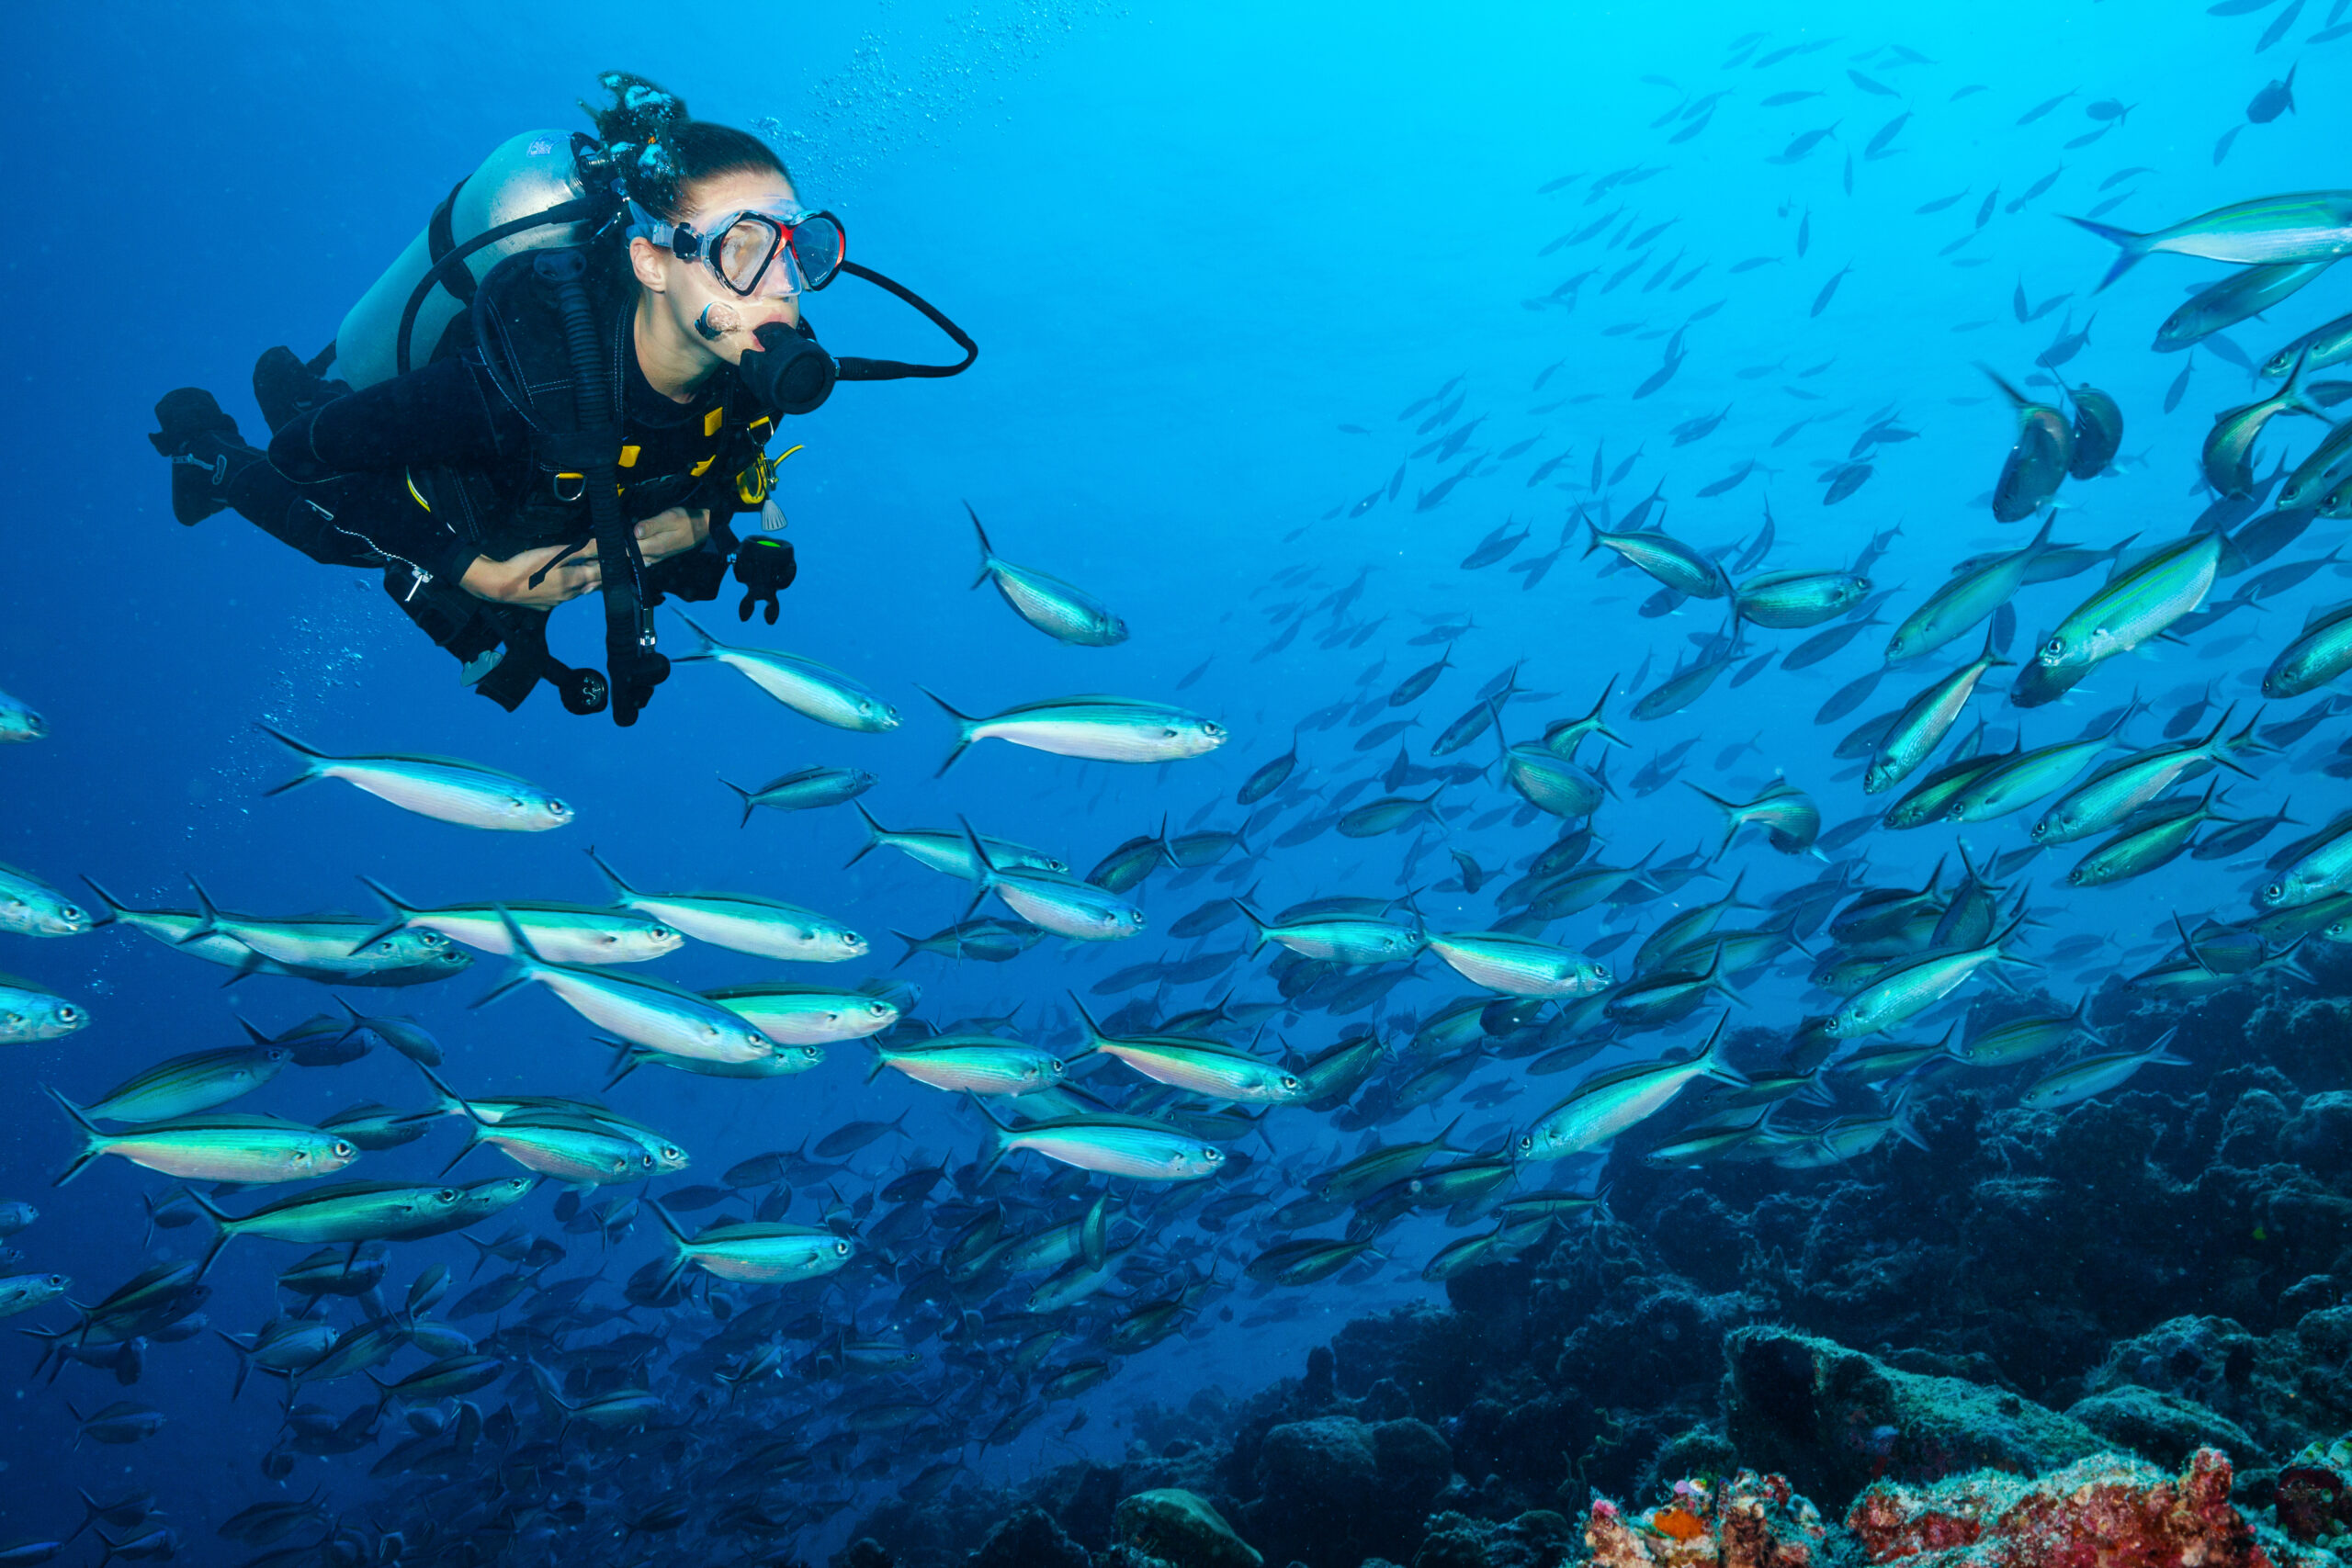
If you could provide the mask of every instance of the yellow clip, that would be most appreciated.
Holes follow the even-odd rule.
[[[623,468],[629,468],[634,467],[640,454],[640,447],[634,444],[623,445],[620,450],[617,466]]]
[[[693,476],[698,477],[706,473],[715,462],[717,454],[713,454],[701,460],[694,466],[690,471]]]
[[[704,423],[704,433],[707,437],[715,435],[723,424],[724,408],[714,408],[707,412]]]
[[[773,488],[776,473],[783,461],[805,448],[805,444],[797,444],[771,459],[763,457],[757,458],[736,477],[736,485],[739,498],[746,506],[757,504],[765,500]]]

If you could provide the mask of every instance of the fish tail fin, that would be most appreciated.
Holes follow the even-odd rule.
[[[496,908],[511,945],[512,963],[506,976],[488,992],[469,1005],[475,1010],[489,1005],[535,979],[547,966],[509,909],[502,903]]]
[[[53,1087],[43,1085],[43,1089],[63,1111],[84,1140],[83,1146],[67,1166],[52,1181],[52,1186],[62,1186],[77,1175],[102,1154],[103,1134],[85,1111]]]
[[[215,1235],[199,1264],[196,1278],[200,1280],[209,1271],[221,1252],[239,1232],[237,1223],[208,1198],[192,1188],[185,1188],[186,1195],[216,1226]],[[240,1383],[243,1381],[241,1369]]]
[[[958,819],[972,858],[976,886],[964,918],[969,919],[998,883],[998,872],[980,838],[967,818],[959,816]]]
[[[270,737],[303,761],[303,770],[294,777],[266,791],[265,795],[273,795],[289,791],[322,775],[322,764],[333,762],[336,760],[263,721],[256,720],[254,727]]]
[[[979,569],[970,587],[976,590],[990,581],[996,567],[996,559],[991,544],[971,503],[967,499],[964,502],[974,527],[981,557]]]
[[[1745,997],[1722,973],[1724,947],[1719,942],[1714,948],[1709,964],[1702,976],[1709,988],[1713,989],[1741,1007],[1748,1005]]]
[[[2117,245],[2120,252],[2094,292],[2103,291],[2151,253],[2151,236],[2068,214],[2070,220],[2096,236]]]
[[[1098,1052],[1108,1037],[1075,991],[1067,993],[1076,1010],[1086,1036],[1086,1045],[1077,1055],[1082,1056]]]
[[[607,881],[616,894],[625,898],[636,891],[628,885],[601,855],[595,845],[589,845],[585,852],[589,857]]]
[[[957,735],[946,756],[942,761],[934,776],[943,776],[972,742],[971,731],[977,720],[958,710],[933,693],[919,685],[919,689],[944,711],[956,726]]]
[[[851,803],[867,831],[866,840],[851,856],[843,866],[854,864],[884,841],[887,831],[862,803],[853,799]]]
[[[723,775],[715,775],[721,784],[739,795],[741,805],[741,816],[739,828],[748,827],[754,810],[753,792],[725,779]]]
[[[974,1095],[969,1098],[990,1125],[988,1144],[981,1153],[981,1175],[983,1179],[993,1173],[1008,1153],[1012,1131],[1011,1124],[1001,1119],[982,1097]]]
[[[1723,1038],[1731,1016],[1728,1009],[1719,1017],[1700,1059],[1702,1075],[1731,1087],[1746,1087],[1749,1081],[1746,1076],[1729,1065],[1722,1054]],[[1719,964],[1721,951],[1718,947],[1716,959]]]
[[[1251,927],[1253,938],[1251,950],[1253,953],[1261,949],[1268,939],[1269,922],[1259,916],[1247,901],[1256,894],[1257,889],[1254,885],[1250,893],[1233,897],[1231,901]]]
[[[179,945],[187,945],[206,937],[231,934],[223,931],[220,925],[220,912],[202,885],[193,874],[184,874],[198,902],[200,918],[197,926],[178,940]]]
[[[379,881],[363,874],[358,877],[390,911],[390,918],[382,925],[352,945],[348,952],[354,955],[405,929],[417,910],[415,907],[404,902]]]
[[[2168,1047],[2178,1032],[2177,1026],[2167,1030],[2148,1046],[2142,1055],[2145,1063],[2152,1065],[2192,1065],[2190,1059],[2172,1053]]]
[[[121,901],[92,878],[84,874],[81,878],[97,897],[105,906],[109,917],[109,922],[126,913],[130,912]]]
[[[252,1363],[248,1350],[232,1336],[215,1328],[215,1335],[231,1348],[236,1358],[236,1370],[232,1383],[232,1403],[239,1397],[250,1376]]]
[[[598,1042],[611,1047],[615,1053],[614,1061],[605,1088],[609,1090],[633,1073],[639,1064],[636,1047],[627,1041],[600,1038]]]
[[[923,939],[911,936],[890,927],[890,934],[906,944],[906,952],[891,965],[894,969],[901,966],[922,949]]]
[[[673,662],[707,660],[716,658],[720,645],[702,627],[683,611],[678,611],[677,617],[685,626],[694,640],[692,646],[687,649],[670,656]]]

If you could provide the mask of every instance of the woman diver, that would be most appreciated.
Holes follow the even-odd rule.
[[[805,210],[782,160],[751,133],[690,118],[683,101],[639,77],[614,72],[599,79],[613,101],[592,113],[596,135],[528,132],[503,146],[444,200],[427,231],[344,322],[334,345],[308,364],[283,345],[262,355],[254,393],[272,433],[266,452],[248,445],[209,391],[182,388],[158,402],[155,447],[173,461],[173,512],[187,525],[228,507],[325,565],[381,567],[388,592],[433,639],[465,662],[468,682],[511,711],[545,677],[572,710],[632,722],[669,668],[654,646],[650,609],[663,598],[714,599],[732,557],[745,620],[759,603],[770,625],[796,570],[791,545],[763,534],[739,544],[729,520],[766,502],[775,468],[763,453],[780,417],[813,412],[839,380],[956,375],[978,350],[946,318],[899,285],[846,260],[843,230],[830,213]],[[800,300],[845,271],[876,283],[921,310],[966,351],[952,367],[833,357],[817,344]],[[608,672],[567,669],[548,653],[544,622],[553,607],[597,590],[605,596]],[[410,369],[412,343],[431,344],[423,364]]]

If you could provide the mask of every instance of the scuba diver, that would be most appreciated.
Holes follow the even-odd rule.
[[[846,259],[843,228],[831,213],[804,209],[784,163],[755,135],[689,118],[684,102],[639,76],[610,72],[598,79],[613,101],[590,112],[596,132],[528,131],[504,143],[438,206],[427,228],[344,320],[334,344],[308,363],[284,345],[263,353],[253,376],[255,399],[272,433],[266,451],[249,445],[209,392],[189,387],[158,402],[155,448],[172,461],[172,510],[185,525],[228,508],[323,564],[381,569],[387,592],[427,635],[463,662],[465,680],[511,712],[545,678],[571,709],[631,724],[670,667],[656,647],[650,611],[666,595],[696,602],[718,595],[731,558],[744,621],[758,604],[772,626],[797,569],[772,494],[778,459],[764,455],[781,419],[814,412],[840,381],[954,376],[971,365],[978,346],[945,316],[901,285]],[[819,344],[800,303],[844,272],[876,284],[923,313],[964,351],[952,366],[832,356]],[[545,621],[555,606],[596,591],[603,596],[607,670],[569,669],[548,652]],[[739,542],[729,520],[759,513],[764,530]]]

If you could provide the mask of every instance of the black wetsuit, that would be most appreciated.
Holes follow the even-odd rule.
[[[481,689],[510,708],[523,700],[545,665],[544,612],[477,600],[458,585],[477,556],[503,560],[528,548],[587,538],[582,475],[560,473],[543,455],[550,412],[569,408],[573,378],[553,304],[520,256],[485,278],[472,311],[454,321],[429,365],[302,412],[274,432],[266,462],[250,462],[225,485],[228,504],[272,535],[324,564],[383,568],[388,592],[438,643],[469,662],[503,645],[502,674]],[[637,365],[632,327],[633,294],[615,288],[598,294],[594,315],[623,426],[619,461],[621,510],[631,524],[676,506],[710,511],[710,540],[648,570],[649,601],[715,597],[736,544],[727,518],[760,502],[760,451],[775,423],[730,367],[722,367],[684,404],[656,392]]]

